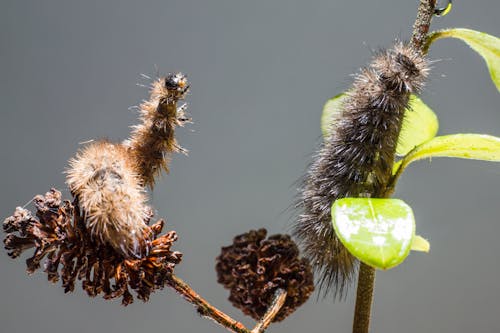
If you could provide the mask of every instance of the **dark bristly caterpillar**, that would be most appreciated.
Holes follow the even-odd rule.
[[[393,48],[379,53],[366,68],[356,75],[353,85],[348,92],[338,117],[331,124],[331,131],[310,166],[302,186],[299,207],[301,214],[294,227],[294,233],[318,275],[320,289],[327,293],[331,291],[340,298],[354,275],[358,262],[341,243],[335,234],[331,221],[330,209],[334,200],[345,197],[383,197],[386,190],[393,166],[397,141],[410,93],[420,93],[429,70],[429,64],[422,54],[409,45],[398,43]]]
[[[186,152],[178,144],[174,135],[175,126],[183,126],[189,119],[184,115],[185,105],[177,106],[178,101],[184,99],[189,87],[186,77],[181,72],[158,79],[152,83],[150,99],[140,105],[140,123],[134,127],[130,138],[122,143],[114,143],[103,140],[94,141],[78,152],[71,161],[67,173],[67,183],[79,206],[87,226],[95,239],[111,246],[125,257],[142,257],[147,255],[150,245],[151,235],[147,223],[152,216],[151,209],[146,203],[147,199],[145,191],[146,186],[152,186],[162,169],[167,170],[171,152]]]

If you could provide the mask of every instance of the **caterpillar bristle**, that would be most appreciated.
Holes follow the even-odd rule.
[[[67,183],[84,217],[87,226],[96,240],[111,246],[125,257],[143,257],[148,254],[152,236],[147,225],[152,216],[152,209],[147,205],[146,186],[152,186],[162,169],[167,171],[170,154],[174,152],[186,152],[175,140],[174,129],[188,121],[185,115],[185,106],[178,107],[177,102],[184,98],[189,88],[186,77],[181,72],[160,78],[153,82],[150,99],[140,105],[140,123],[134,127],[130,139],[120,143],[114,143],[104,140],[95,141],[82,148],[70,162],[67,172]]]
[[[122,145],[105,141],[97,141],[85,147],[70,162],[70,166],[67,172],[67,183],[85,217],[86,224],[94,237],[103,243],[108,243],[117,251],[128,257],[141,257],[147,254],[150,241],[147,225],[150,209],[146,204],[146,196],[135,167],[135,161],[131,159],[126,147]]]
[[[337,297],[341,298],[354,278],[358,262],[342,244],[336,235],[331,222],[330,208],[334,200],[345,197],[380,197],[384,195],[391,175],[397,141],[410,94],[420,92],[423,86],[429,71],[429,62],[421,53],[406,44],[398,43],[392,48],[381,52],[375,56],[370,64],[355,75],[354,83],[348,91],[340,114],[331,124],[331,130],[312,162],[301,186],[301,195],[297,206],[302,211],[293,228],[293,233],[301,245],[305,254],[310,260],[315,270],[320,290],[327,294],[331,292]]]

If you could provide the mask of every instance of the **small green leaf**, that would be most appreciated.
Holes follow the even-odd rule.
[[[418,160],[434,157],[450,157],[500,162],[500,138],[488,135],[480,134],[453,134],[455,135],[438,136],[422,144],[411,151],[401,160],[396,163],[394,167],[394,173],[401,174],[404,169],[411,163]]]
[[[430,249],[430,244],[427,240],[422,237],[418,235],[415,235],[411,246],[411,250],[416,251],[428,253]]]
[[[489,70],[492,80],[496,86],[498,91],[500,92],[500,38],[482,32],[461,28],[457,28],[453,29],[449,29],[437,31],[430,34],[427,47],[436,40],[447,37],[456,38],[462,40],[483,57]]]
[[[333,120],[339,116],[342,109],[342,105],[345,100],[347,96],[345,93],[341,93],[330,99],[326,102],[323,108],[323,111],[321,119],[321,127],[324,138],[330,133],[331,127]]]
[[[404,156],[415,147],[433,138],[437,133],[439,126],[438,119],[436,115],[421,99],[414,95],[410,96],[409,109],[405,112],[405,116],[400,133],[396,150],[396,154],[399,156]]]
[[[415,222],[412,210],[406,203],[398,199],[352,198],[345,198],[334,201],[331,209],[332,221],[336,234],[347,249],[361,261],[375,268],[388,269],[400,264],[409,254],[415,231]]]

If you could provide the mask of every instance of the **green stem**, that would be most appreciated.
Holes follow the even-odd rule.
[[[450,30],[446,29],[444,30],[438,30],[433,32],[429,34],[427,39],[423,46],[423,50],[424,54],[428,52],[429,49],[431,44],[435,41],[442,38],[449,37],[450,37]]]
[[[375,276],[375,269],[361,262],[360,266],[358,278],[357,292],[354,318],[353,325],[353,333],[368,333],[369,329],[374,290]]]

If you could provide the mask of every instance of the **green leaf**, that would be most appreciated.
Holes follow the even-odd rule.
[[[454,29],[449,29],[437,31],[430,34],[427,47],[436,40],[447,37],[456,38],[462,40],[483,57],[489,70],[491,78],[500,93],[500,38],[482,32],[461,28],[456,28]]]
[[[421,99],[414,95],[411,95],[409,105],[409,109],[405,112],[405,116],[400,133],[396,150],[396,154],[399,156],[404,156],[415,147],[433,138],[437,133],[439,126],[438,119],[436,115]]]
[[[327,137],[330,132],[330,127],[332,124],[333,120],[339,116],[342,109],[342,105],[345,100],[347,96],[345,93],[341,93],[330,99],[326,102],[323,108],[323,111],[321,119],[321,126],[323,137]]]
[[[500,162],[500,138],[488,135],[480,134],[455,134],[453,135],[439,136],[432,139],[415,148],[394,166],[394,173],[401,174],[404,169],[411,163],[418,160],[434,157],[451,157]]]
[[[415,235],[411,246],[411,250],[415,251],[424,252],[428,253],[430,250],[430,244],[427,240],[422,237],[418,235]]]
[[[415,222],[412,210],[406,203],[398,199],[354,198],[345,198],[334,201],[331,209],[332,221],[335,231],[341,241],[351,254],[363,262],[375,268],[388,269],[400,264],[408,255],[412,244],[415,231]]]

